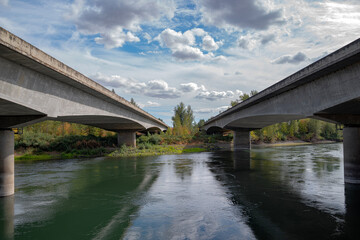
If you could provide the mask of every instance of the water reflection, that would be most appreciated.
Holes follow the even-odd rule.
[[[237,150],[233,152],[233,168],[236,170],[250,170],[250,150]]]
[[[154,166],[142,160],[122,161],[115,159],[100,159],[80,161],[76,160],[35,163],[31,165],[17,164],[17,191],[15,197],[16,201],[15,208],[15,239],[23,239],[115,239],[119,239],[129,225],[131,217],[135,215],[142,204],[144,194],[156,179],[158,166]]]
[[[104,159],[56,161],[16,165],[16,193],[14,206],[14,197],[0,199],[0,239],[207,239],[360,239],[360,187],[343,183],[342,144],[270,148],[255,148],[249,151],[221,152],[140,158],[118,159]]]
[[[215,153],[209,165],[212,171],[218,175],[217,179],[228,188],[232,201],[242,209],[245,205],[245,210],[249,218],[249,224],[257,238],[292,239],[309,237],[318,239],[341,238],[345,236],[344,227],[345,202],[344,193],[342,157],[342,147],[339,143],[334,145],[324,145],[278,148],[256,148],[251,151],[250,171],[244,171],[236,166],[247,153]]]
[[[346,184],[345,188],[346,204],[346,208],[345,223],[346,221],[345,230],[345,235],[347,239],[360,239],[360,186],[352,184]]]
[[[124,235],[124,239],[256,239],[246,222],[246,217],[243,215],[242,210],[236,207],[228,200],[227,195],[222,186],[215,180],[213,175],[209,170],[207,164],[209,153],[203,153],[201,154],[192,154],[180,156],[163,156],[157,160],[164,163],[157,180],[152,186],[147,195],[148,203],[142,207],[137,216],[132,222],[131,226]]]
[[[0,198],[0,239],[8,240],[12,240],[14,236],[14,196],[7,196],[9,197],[4,197]]]

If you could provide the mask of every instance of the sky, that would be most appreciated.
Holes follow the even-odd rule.
[[[128,100],[133,98],[138,105],[154,116],[162,119],[171,126],[174,107],[182,102],[193,109],[196,121],[209,118],[228,108],[231,101],[238,99],[240,95],[254,90],[261,91],[319,59],[360,37],[360,0],[189,0],[185,1],[175,0],[24,0],[0,0],[0,26],[32,44],[76,70]]]

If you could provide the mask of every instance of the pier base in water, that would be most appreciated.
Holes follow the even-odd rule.
[[[0,129],[0,197],[10,196],[14,194],[14,132],[10,129]]]
[[[360,184],[360,127],[348,127],[348,126],[343,129],[344,147],[344,171],[345,183],[356,184]]]
[[[234,150],[249,149],[251,148],[250,135],[250,131],[248,130],[234,130],[233,147]]]

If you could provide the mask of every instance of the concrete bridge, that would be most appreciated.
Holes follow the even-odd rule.
[[[15,128],[46,120],[54,120],[85,124],[117,132],[118,136],[118,143],[135,146],[135,133],[140,130],[159,131],[166,130],[168,126],[161,121],[78,72],[35,47],[0,27],[0,196],[12,195],[14,191],[14,134],[11,128]]]
[[[344,125],[343,135],[344,139],[344,154],[345,182],[360,184],[360,39],[359,39],[323,58],[264,90],[252,97],[221,113],[207,121],[203,128],[209,132],[226,129],[234,131],[234,149],[250,149],[250,131],[256,129],[262,128],[269,125],[286,121],[304,118],[314,118],[341,124]]]

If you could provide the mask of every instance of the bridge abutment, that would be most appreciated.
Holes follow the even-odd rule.
[[[360,126],[353,127],[351,126],[347,126],[343,129],[344,149],[344,171],[345,183],[360,184]]]
[[[117,132],[118,146],[124,145],[124,144],[128,146],[135,147],[136,147],[136,131],[131,130],[133,131],[128,130],[130,131],[119,131]]]
[[[0,197],[9,196],[14,194],[14,132],[10,129],[0,129]]]
[[[247,130],[234,130],[233,147],[234,150],[238,150],[251,149],[250,135],[250,131],[246,129]]]

